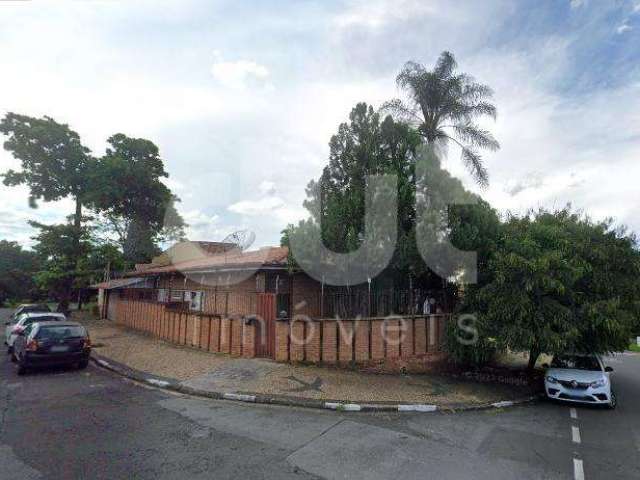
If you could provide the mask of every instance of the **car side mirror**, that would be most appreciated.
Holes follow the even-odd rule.
[[[547,363],[543,363],[542,366],[543,368],[547,369],[549,368],[549,364]]]
[[[608,366],[605,367],[605,372],[612,372],[615,370],[612,367]]]

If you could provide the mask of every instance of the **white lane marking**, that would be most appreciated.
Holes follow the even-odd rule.
[[[577,480],[584,480],[584,474],[583,461],[579,459],[574,458],[573,460],[574,468],[574,479]]]
[[[577,412],[575,408],[570,408],[570,415],[572,419],[577,419],[578,417]]]
[[[579,428],[575,426],[572,426],[572,439],[573,443],[579,444],[581,443],[581,439],[580,432]]]

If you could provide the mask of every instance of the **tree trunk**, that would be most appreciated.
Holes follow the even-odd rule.
[[[535,365],[540,354],[540,352],[536,349],[531,349],[529,353],[529,357],[527,369],[530,374],[534,371]]]
[[[76,201],[74,219],[73,218],[74,230],[73,247],[75,259],[73,259],[72,268],[74,269],[74,273],[64,282],[57,310],[65,314],[69,312],[69,304],[72,298],[72,293],[75,276],[79,266],[80,260],[81,231],[82,225],[82,202],[76,195],[75,202]]]

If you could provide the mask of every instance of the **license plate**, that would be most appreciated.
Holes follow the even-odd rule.
[[[50,351],[54,353],[63,352],[67,352],[69,349],[69,347],[65,345],[61,346],[52,346],[50,349]]]

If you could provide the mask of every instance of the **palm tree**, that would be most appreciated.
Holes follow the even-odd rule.
[[[474,121],[478,118],[484,116],[496,117],[496,107],[488,101],[493,97],[492,88],[476,82],[472,76],[456,72],[457,65],[454,56],[445,50],[440,56],[433,70],[429,71],[423,65],[413,62],[407,62],[396,78],[397,85],[408,93],[409,103],[396,99],[384,103],[383,109],[391,112],[401,119],[417,126],[418,130],[428,144],[438,147],[444,147],[451,141],[460,146],[462,160],[479,185],[488,186],[488,174],[478,150],[485,149],[493,151],[500,149],[500,145],[490,132],[479,127]]]

